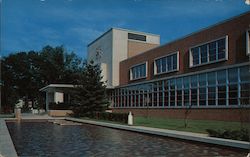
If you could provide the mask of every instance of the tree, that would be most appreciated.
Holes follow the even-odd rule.
[[[100,67],[98,64],[94,64],[94,63],[95,62],[91,61],[88,63],[86,62],[83,69],[83,74],[82,74],[77,86],[74,90],[74,103],[77,104],[73,110],[75,116],[85,116],[90,117],[94,115],[94,112],[101,112],[107,109],[107,104],[108,102],[106,96],[106,87],[103,82],[102,79]]]
[[[37,101],[40,107],[44,102],[44,97],[43,93],[39,92],[39,89],[49,84],[54,83],[62,83],[71,84],[75,83],[80,77],[82,69],[82,59],[77,56],[73,52],[69,53],[65,50],[63,46],[52,47],[50,46],[45,46],[42,50],[38,52],[34,51],[13,53],[8,56],[4,57],[3,56],[1,69],[2,77],[2,81],[4,82],[4,86],[2,88],[2,93],[1,98],[2,102],[2,106],[8,106],[8,108],[12,108],[18,99],[22,98],[28,101],[31,101],[33,105]]]

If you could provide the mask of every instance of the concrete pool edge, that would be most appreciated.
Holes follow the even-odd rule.
[[[171,130],[154,128],[138,126],[131,126],[118,124],[102,122],[87,120],[82,119],[65,117],[65,120],[76,121],[74,122],[79,122],[96,125],[106,127],[117,129],[125,130],[143,133],[155,135],[165,136],[168,137],[175,138],[192,141],[205,143],[210,144],[214,144],[228,147],[244,149],[249,150],[250,148],[250,142],[241,141],[226,139],[221,138],[209,137],[204,134],[195,133],[180,131]]]
[[[8,129],[6,123],[5,118],[0,118],[0,134],[1,132],[0,137],[0,156],[7,157],[16,157],[18,156],[15,148],[13,143]]]

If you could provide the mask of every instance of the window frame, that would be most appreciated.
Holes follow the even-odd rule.
[[[142,79],[147,78],[148,74],[148,61],[144,61],[146,62],[139,63],[134,65],[129,68],[129,80],[132,81]],[[146,70],[145,76],[141,77],[140,77],[133,79],[133,73],[132,69],[138,66],[139,66],[143,65],[144,63],[146,67],[145,72]]]
[[[175,51],[175,52],[170,53],[166,55],[158,57],[154,59],[154,65],[153,63],[154,67],[154,74],[155,76],[168,73],[179,71],[179,51]],[[166,57],[166,59],[169,55],[170,56],[177,54],[177,68],[176,69],[164,72],[157,73],[157,68],[156,61],[158,60]],[[166,71],[168,68],[169,67],[166,67]],[[167,63],[167,58],[166,60],[166,65]],[[173,65],[173,60],[172,63]]]
[[[189,48],[189,68],[197,67],[210,64],[217,63],[219,62],[228,60],[228,35],[218,38],[205,42],[198,44]],[[200,54],[200,47],[219,40],[224,39],[225,37],[225,58],[221,59],[219,59],[217,58],[218,52],[217,53],[218,49],[218,45],[216,43],[216,60],[210,61],[209,60],[209,48],[207,48],[208,52],[207,50],[207,62],[203,63],[200,62],[199,64],[193,65],[193,60],[192,51],[190,51],[194,48],[197,48],[198,46],[199,50],[199,56]],[[199,60],[201,60],[201,57],[199,57]]]
[[[246,32],[246,55],[249,56],[250,56],[250,29],[247,29]]]

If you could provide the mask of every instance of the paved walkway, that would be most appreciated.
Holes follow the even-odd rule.
[[[55,119],[52,117],[48,116],[48,114],[38,114],[26,113],[22,113],[21,115],[21,119]]]
[[[7,127],[4,119],[2,118],[0,118],[0,157],[17,157],[17,154],[15,148],[13,144]]]
[[[187,140],[201,142],[205,143],[214,144],[225,146],[233,147],[235,148],[250,149],[250,143],[248,142],[234,140],[218,138],[213,137],[209,137],[205,134],[195,133],[180,131],[171,130],[165,129],[154,128],[139,126],[133,126],[123,125],[111,123],[102,122],[87,120],[75,118],[71,118],[67,117],[64,119],[77,122],[81,122],[90,124],[119,129],[144,133],[150,134],[163,136],[170,137]]]

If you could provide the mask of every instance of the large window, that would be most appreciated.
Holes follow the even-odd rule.
[[[195,74],[175,77],[167,78],[155,81],[144,83],[137,85],[130,85],[127,87],[118,88],[114,90],[111,94],[111,104],[115,107],[127,107],[131,108],[135,107],[146,108],[176,108],[174,107],[180,108],[185,107],[190,105],[195,108],[214,107],[212,108],[223,107],[221,108],[229,107],[239,107],[242,105],[246,105],[250,107],[250,76],[249,65],[243,65],[245,66],[232,67],[206,72],[202,72]]]
[[[135,66],[130,69],[130,80],[134,80],[143,78],[147,77],[147,62],[146,62],[142,64],[140,64]]]
[[[226,60],[227,58],[227,39],[228,41],[227,36],[220,39],[207,43],[197,46],[191,48],[190,51],[190,67],[193,67],[210,63],[218,62],[219,61]]]
[[[154,74],[160,74],[169,72],[176,71],[179,69],[179,52],[176,52],[176,53],[156,59],[154,63],[155,65]]]

